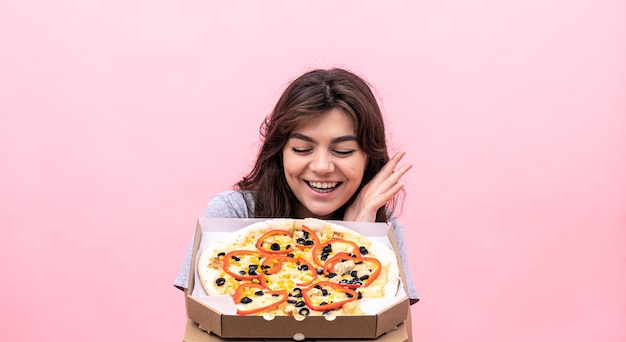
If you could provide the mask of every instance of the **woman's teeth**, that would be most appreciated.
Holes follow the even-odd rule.
[[[308,182],[309,186],[315,190],[316,191],[322,193],[326,193],[332,191],[338,184],[338,182]]]

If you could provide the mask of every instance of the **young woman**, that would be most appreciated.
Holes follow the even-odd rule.
[[[384,123],[379,106],[368,84],[354,73],[341,69],[310,71],[294,80],[283,93],[271,114],[266,118],[261,127],[263,143],[255,164],[250,173],[238,182],[235,189],[218,194],[211,199],[204,213],[206,217],[270,218],[281,217],[301,218],[312,217],[337,220],[390,222],[394,228],[406,277],[411,303],[417,302],[417,294],[406,259],[405,242],[402,228],[393,213],[399,195],[403,189],[401,178],[412,166],[398,166],[405,153],[400,152],[390,159],[387,148]],[[191,253],[191,246],[174,285],[182,289],[187,286]]]

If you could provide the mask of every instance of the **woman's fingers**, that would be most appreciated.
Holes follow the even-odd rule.
[[[404,182],[401,182],[401,178],[412,168],[412,165],[404,165],[393,172],[390,176],[383,180],[381,186],[380,184],[380,189],[386,192],[390,192],[391,193],[389,197],[393,197],[404,185]]]
[[[365,193],[362,194],[369,203],[365,203],[367,207],[375,207],[376,210],[384,205],[404,187],[404,182],[401,182],[401,178],[412,168],[412,165],[405,165],[397,167],[400,161],[406,153],[402,151],[395,155],[389,161],[379,172],[366,187],[368,189],[363,189]]]
[[[373,179],[370,183],[377,191],[377,193],[381,193],[386,192],[390,189],[395,189],[395,185],[399,182],[403,175],[411,169],[412,165],[404,165],[398,168],[397,167],[401,159],[405,156],[406,152],[400,151],[393,156],[385,165]],[[396,189],[393,193],[392,196],[400,190]]]
[[[347,210],[344,219],[348,220],[365,221],[371,221],[375,219],[376,211],[383,206],[397,194],[406,185],[400,180],[412,167],[412,165],[397,166],[406,153],[402,151],[395,154],[381,169],[368,184],[365,185],[353,203]]]
[[[397,153],[384,165],[384,167],[380,170],[379,175],[383,175],[387,176],[392,174],[403,157],[405,156],[406,152],[402,151],[401,151]]]

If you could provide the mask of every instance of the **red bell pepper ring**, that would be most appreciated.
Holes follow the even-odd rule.
[[[347,303],[351,302],[358,299],[358,295],[356,291],[342,286],[336,283],[326,281],[313,284],[307,288],[302,290],[302,296],[305,303],[310,309],[317,311],[327,311],[340,308]],[[313,302],[312,293],[319,291],[318,288],[324,289],[332,295],[336,295],[341,293],[345,293],[345,299],[337,300],[333,300],[329,302],[324,301],[317,304]]]
[[[301,229],[301,230],[307,234],[304,235],[308,234],[308,240],[313,241],[313,244],[308,245],[306,244],[302,244],[296,243],[296,247],[300,249],[312,248],[318,244],[319,244],[320,240],[316,233],[306,226],[302,224]],[[307,239],[305,238],[304,238],[306,242]]]
[[[308,271],[311,275],[311,279],[307,281],[300,283],[296,283],[296,285],[301,287],[306,286],[316,280],[318,275],[315,267],[308,262],[303,258],[299,257],[295,258],[286,256],[278,255],[271,255],[266,258],[263,262],[261,266],[264,271],[264,274],[269,275],[275,274],[279,272],[283,267],[283,263],[295,263],[299,271]],[[263,276],[263,283],[267,285],[267,280]],[[304,267],[307,270],[303,270]]]
[[[267,232],[260,237],[257,241],[256,246],[258,250],[268,253],[275,254],[285,254],[290,253],[294,248],[290,245],[284,247],[279,244],[275,242],[270,242],[265,241],[277,235],[287,236],[291,239],[293,235],[291,232],[285,230],[275,229]],[[273,247],[278,246],[278,249]],[[267,246],[269,242],[269,247]]]
[[[360,257],[361,256],[359,248],[356,243],[347,240],[341,239],[335,238],[337,239],[331,239],[321,243],[317,244],[311,251],[313,260],[318,266],[323,267],[326,261],[332,258],[338,252],[331,252],[326,260],[322,260],[321,257],[324,248],[329,245],[338,244],[345,244],[352,248],[352,254]]]
[[[237,307],[237,314],[242,315],[250,315],[266,311],[277,307],[283,303],[288,299],[288,294],[285,290],[273,291],[260,284],[254,283],[244,283],[238,287],[233,295],[233,299],[236,305],[247,305],[241,302],[243,298],[248,297],[253,302],[255,297],[261,297],[256,293],[260,291],[264,293],[261,295],[270,295],[273,297],[280,297],[266,305],[253,308],[248,310]],[[247,296],[252,294],[252,298]]]
[[[328,260],[324,266],[324,272],[327,274],[332,273],[337,263],[342,262],[348,260],[352,260],[355,264],[359,263],[363,263],[374,264],[373,270],[370,266],[367,268],[371,270],[371,273],[367,275],[367,279],[364,279],[363,284],[351,283],[340,283],[340,285],[347,287],[354,288],[363,286],[365,287],[371,284],[380,274],[382,269],[382,265],[378,259],[370,257],[355,257],[348,255],[344,253],[340,253],[334,256],[329,260]]]
[[[224,271],[236,279],[241,280],[251,280],[256,279],[261,277],[263,273],[260,268],[262,261],[266,254],[257,251],[247,250],[236,250],[230,252],[225,255],[222,261]],[[236,272],[231,269],[231,264],[233,261],[238,262],[237,259],[241,259],[247,256],[253,258],[258,263],[253,263],[258,266],[257,268],[258,272],[252,272],[255,274],[250,274],[251,270],[250,268],[243,274]]]
[[[286,261],[295,260],[291,257],[280,255],[270,255],[265,259],[261,265],[264,273],[269,275],[278,273],[281,270],[283,262]]]
[[[303,258],[297,258],[296,261],[300,266],[300,270],[303,271],[302,269],[305,264],[306,266],[306,271],[310,272],[311,276],[311,279],[302,283],[296,283],[296,285],[301,287],[306,286],[307,286],[317,279],[318,276],[316,268],[308,262]]]
[[[355,258],[353,256],[349,254],[344,252],[340,252],[327,259],[323,267],[323,273],[328,276],[329,275],[334,272],[334,267],[337,263],[341,261],[350,259],[350,260]]]

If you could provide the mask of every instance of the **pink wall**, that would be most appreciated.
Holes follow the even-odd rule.
[[[408,232],[412,270],[423,300],[412,308],[416,341],[625,341],[626,334],[626,4],[622,1],[420,1],[416,4],[341,2],[222,5],[214,1],[60,1],[1,1],[0,6],[0,268],[3,280],[0,286],[1,341],[176,341],[182,337],[185,320],[183,297],[171,285],[198,216],[211,195],[230,186],[249,166],[255,154],[259,124],[289,79],[313,67],[343,66],[364,75],[376,88],[386,115],[393,147],[406,149],[414,167],[407,178],[409,194],[401,217]]]

